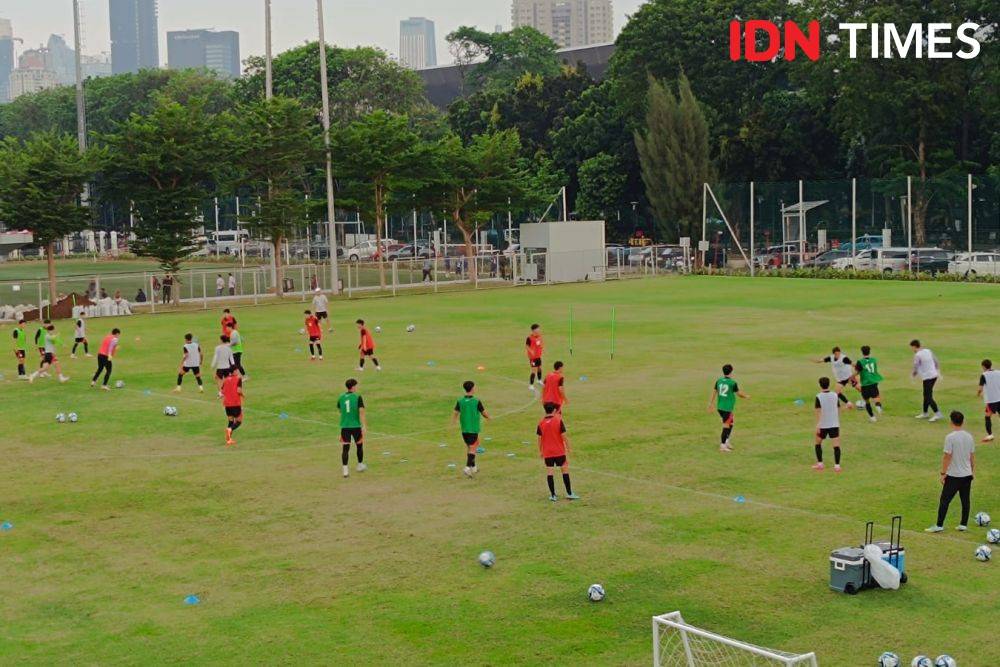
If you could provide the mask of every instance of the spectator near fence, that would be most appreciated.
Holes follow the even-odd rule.
[[[171,301],[174,281],[173,274],[167,273],[164,278],[162,284],[162,303],[166,304]]]
[[[228,289],[230,297],[236,295],[236,279],[233,273],[230,272],[228,275]]]
[[[223,296],[226,284],[224,279],[221,273],[218,273],[216,281],[216,297]]]
[[[159,279],[157,276],[153,276],[152,281],[152,294],[151,296],[154,301],[161,301],[160,295],[162,287]]]

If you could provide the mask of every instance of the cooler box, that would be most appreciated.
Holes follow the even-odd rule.
[[[883,551],[883,560],[898,569],[901,575],[905,575],[905,548],[901,547],[894,547],[889,541],[876,541],[872,543],[876,545]],[[905,577],[903,580],[905,584]]]
[[[863,549],[856,547],[845,547],[832,551],[830,557],[830,588],[842,592],[853,594],[863,589],[866,584],[865,580],[867,571]]]

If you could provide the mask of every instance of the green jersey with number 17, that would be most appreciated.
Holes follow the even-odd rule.
[[[868,386],[877,384],[884,379],[878,372],[878,361],[873,357],[862,357],[857,364],[860,376],[860,382],[862,386]]]
[[[715,384],[715,390],[717,394],[717,409],[726,412],[733,412],[735,407],[737,393],[739,390],[737,382],[731,378],[727,377],[720,377]]]

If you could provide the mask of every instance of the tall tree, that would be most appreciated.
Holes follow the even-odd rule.
[[[234,184],[250,190],[251,195],[260,201],[259,209],[244,222],[271,241],[276,273],[276,289],[279,296],[284,293],[284,266],[281,249],[286,239],[307,223],[309,212],[308,194],[310,174],[319,168],[323,150],[321,134],[313,112],[295,100],[280,96],[243,105],[227,118],[232,148],[231,162],[236,170]]]
[[[627,180],[621,162],[617,157],[606,153],[602,153],[583,162],[579,169],[579,192],[576,202],[576,211],[581,218],[588,220],[607,220],[623,204]]]
[[[191,98],[183,105],[159,93],[149,115],[134,114],[120,125],[117,132],[101,137],[110,149],[114,168],[105,172],[106,189],[126,206],[130,203],[136,218],[136,248],[139,254],[156,258],[165,271],[177,271],[182,260],[194,251],[193,230],[199,226],[200,204],[211,195],[226,149],[218,117],[208,112],[205,98]]]
[[[35,244],[45,249],[47,261],[50,305],[57,301],[57,287],[54,257],[56,241],[86,228],[91,218],[91,212],[80,203],[86,184],[104,164],[107,155],[103,149],[93,148],[81,154],[75,137],[54,132],[32,134],[25,142],[12,136],[0,142],[0,217],[9,228],[32,231]]]
[[[703,184],[712,178],[708,141],[708,125],[685,75],[680,73],[677,96],[661,82],[650,77],[645,132],[636,131],[635,140],[640,160],[647,196],[656,214],[660,228],[670,240],[674,241],[681,235],[693,236],[701,210],[701,195]]]
[[[544,76],[555,76],[559,71],[559,61],[556,54],[557,44],[550,38],[532,27],[522,26],[507,32],[491,33],[467,26],[461,26],[446,37],[449,47],[466,76],[465,84],[472,90],[504,90],[509,88],[526,73]]]

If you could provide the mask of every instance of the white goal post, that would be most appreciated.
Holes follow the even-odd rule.
[[[678,610],[671,613],[653,617],[652,621],[653,637],[653,667],[722,667],[769,666],[774,665],[819,667],[814,653],[796,654],[768,649],[733,639],[687,624]]]

